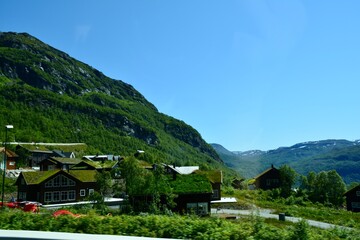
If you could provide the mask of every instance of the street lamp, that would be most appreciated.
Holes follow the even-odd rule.
[[[2,188],[2,206],[4,209],[4,197],[5,185],[5,181],[6,165],[7,155],[6,151],[7,141],[7,135],[8,129],[12,129],[13,127],[13,125],[6,125],[5,127],[6,133],[5,137],[4,152],[3,167],[3,171]]]

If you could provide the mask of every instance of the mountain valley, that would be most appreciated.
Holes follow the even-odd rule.
[[[218,144],[212,144],[212,145],[226,165],[239,172],[244,178],[252,178],[271,166],[272,164],[276,167],[286,164],[293,168],[298,174],[306,175],[311,171],[317,172],[331,170],[335,169],[343,178],[346,183],[356,182],[360,182],[360,141],[337,140],[333,139],[331,140],[311,141],[309,142],[299,143],[289,147],[282,147],[272,150],[266,151],[254,150],[241,152],[239,151],[230,151]]]

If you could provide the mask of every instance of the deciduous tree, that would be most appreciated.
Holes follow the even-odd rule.
[[[291,190],[296,181],[296,179],[298,175],[294,169],[287,165],[284,165],[279,168],[280,173],[280,184],[281,196],[284,197],[289,197],[291,194]]]

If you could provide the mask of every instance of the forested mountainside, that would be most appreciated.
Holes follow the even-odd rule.
[[[360,182],[360,141],[334,140],[323,140],[321,141],[315,141],[296,144],[290,147],[281,147],[275,150],[265,151],[256,150],[241,152],[233,152],[226,149],[218,144],[211,144],[215,149],[226,165],[237,171],[243,176],[247,178],[252,178],[273,164],[277,167],[286,164],[295,169],[299,174],[306,175],[311,171],[319,172],[321,171],[336,170],[342,177],[346,183],[356,182]]]
[[[123,155],[132,155],[137,149],[145,150],[144,159],[150,162],[157,161],[180,164],[196,164],[206,168],[221,168],[225,167],[215,150],[203,140],[200,134],[193,128],[184,122],[161,113],[136,90],[130,85],[120,80],[111,79],[99,71],[42,42],[28,33],[0,33],[0,121],[1,125],[11,124],[15,126],[9,133],[9,141],[38,142],[82,142],[87,144],[89,153],[109,153]]]

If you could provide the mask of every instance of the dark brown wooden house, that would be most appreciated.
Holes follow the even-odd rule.
[[[118,164],[119,162],[115,160],[94,161],[92,161],[94,160],[82,160],[76,164],[73,167],[72,165],[72,169],[77,170],[85,170],[110,171],[119,166]]]
[[[67,170],[71,169],[74,166],[82,161],[82,160],[76,158],[72,158],[54,157],[50,157],[44,160],[39,163],[40,167],[40,171],[57,170],[55,169]]]
[[[184,213],[194,213],[200,215],[209,215],[211,212],[211,202],[213,194],[213,191],[211,183],[208,177],[203,174],[195,174],[183,175],[179,175],[176,179],[172,179],[168,182],[173,190],[173,193],[177,195],[177,198],[175,198],[176,205],[173,210],[177,212]]]
[[[26,159],[23,159],[27,162],[27,166],[30,167],[35,168],[35,169],[39,168],[39,163],[44,160],[54,155],[53,152],[43,146],[28,144],[26,145],[19,145],[16,147],[16,151],[19,155],[23,155],[26,156]]]
[[[223,177],[222,172],[221,170],[203,171],[198,170],[191,174],[198,174],[206,176],[210,182],[212,187],[212,195],[211,199],[212,201],[221,200],[221,185],[222,187]]]
[[[193,213],[199,215],[209,215],[211,211],[212,188],[209,180],[206,176],[198,174],[189,174],[187,175],[179,175],[175,178],[168,176],[168,183],[170,187],[171,193],[177,196],[172,200],[175,202],[175,206],[169,208],[173,211],[180,213]],[[152,194],[146,194],[138,193],[129,196],[130,203],[135,211],[147,211],[152,202],[153,198]],[[160,200],[162,205],[168,205],[166,197],[167,192],[161,192]]]
[[[206,176],[210,182],[212,187],[212,196],[211,200],[220,200],[221,198],[221,187],[223,180],[222,170],[203,171],[199,170],[199,166],[180,166],[178,167],[173,165],[169,165],[163,164],[166,173],[172,175],[175,180],[177,175],[181,175],[198,174]]]
[[[48,171],[22,172],[15,183],[18,187],[18,200],[29,201],[34,201],[46,204],[64,203],[80,201],[85,199],[90,194],[97,190],[95,175],[97,171],[93,170],[71,170],[67,171],[59,170],[50,170]]]
[[[359,185],[351,189],[344,194],[344,195],[346,198],[346,202],[347,210],[350,211],[356,212],[360,212],[360,183]]]
[[[258,189],[268,190],[270,189],[279,188],[280,186],[280,171],[272,165],[271,168],[268,169],[263,172],[254,178],[254,184],[257,190]]]

